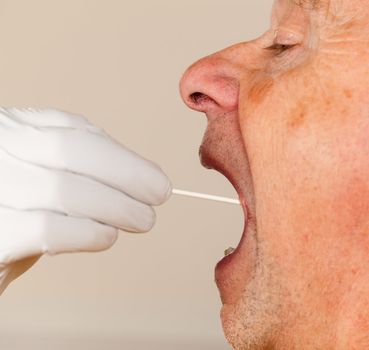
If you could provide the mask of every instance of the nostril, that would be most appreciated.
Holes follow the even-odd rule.
[[[190,95],[190,99],[193,104],[197,106],[199,106],[209,102],[214,103],[214,100],[207,95],[204,94],[199,92],[195,92]]]

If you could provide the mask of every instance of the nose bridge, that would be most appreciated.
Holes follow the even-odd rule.
[[[181,80],[180,87],[181,96],[185,103],[191,108],[203,112],[210,108],[218,107],[225,111],[233,110],[238,107],[239,79],[243,69],[242,60],[239,59],[242,55],[242,48],[243,44],[238,44],[216,53],[201,59],[189,67],[184,74]]]

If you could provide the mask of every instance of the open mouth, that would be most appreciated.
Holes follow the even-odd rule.
[[[226,168],[225,164],[218,163],[215,159],[209,156],[210,155],[203,145],[202,145],[200,149],[200,154],[201,164],[208,169],[212,169],[217,171],[224,175],[228,179],[235,189],[239,197],[240,202],[244,213],[244,229],[242,235],[241,240],[236,248],[229,247],[229,248],[225,250],[224,254],[224,258],[219,263],[224,263],[232,258],[236,254],[237,254],[240,248],[240,244],[245,237],[247,229],[247,224],[248,220],[247,220],[249,209],[244,195],[242,190],[235,180],[230,172]]]
[[[235,302],[238,298],[243,289],[245,280],[249,278],[251,274],[253,251],[249,248],[253,248],[254,244],[249,244],[255,234],[250,234],[249,223],[252,216],[253,202],[253,196],[251,178],[248,160],[239,126],[238,113],[230,113],[226,115],[212,116],[208,117],[208,126],[204,136],[202,144],[200,148],[200,159],[203,166],[209,169],[213,169],[223,174],[231,183],[237,192],[244,212],[244,229],[238,246],[234,249],[227,249],[225,256],[217,265],[215,271],[215,278],[221,297],[223,304]]]

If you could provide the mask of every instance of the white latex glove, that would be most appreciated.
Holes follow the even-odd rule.
[[[171,195],[171,185],[168,179],[158,166],[128,150],[108,136],[103,130],[93,125],[82,117],[51,109],[43,110],[7,108],[0,108],[0,294],[8,284],[34,264],[42,254],[55,254],[68,252],[99,251],[107,249],[116,241],[118,228],[130,232],[145,232],[151,229],[155,220],[155,213],[151,206],[163,204]]]

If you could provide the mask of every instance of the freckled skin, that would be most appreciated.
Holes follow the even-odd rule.
[[[321,0],[319,7],[301,6],[290,0],[275,0],[270,31],[256,40],[236,45],[207,57],[191,67],[184,76],[181,89],[184,100],[190,107],[208,113],[208,129],[203,147],[207,156],[216,160],[219,170],[233,178],[241,198],[246,198],[250,218],[246,234],[235,255],[218,274],[217,282],[221,293],[223,304],[221,315],[225,335],[234,348],[239,350],[254,349],[343,349],[369,349],[369,45],[369,0]],[[290,32],[294,33],[294,48],[279,54],[263,49],[272,44],[278,28],[277,40],[285,40]],[[200,92],[208,98],[200,105],[189,103],[188,96],[195,92]],[[235,82],[231,90],[222,88],[223,80]],[[216,81],[217,86],[209,85],[208,81]],[[232,119],[221,117],[232,114]]]

